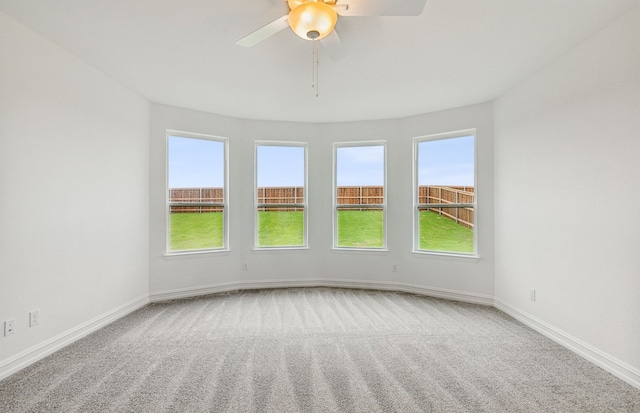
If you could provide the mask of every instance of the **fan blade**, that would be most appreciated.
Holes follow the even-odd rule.
[[[288,20],[288,14],[281,17],[257,30],[237,41],[236,44],[245,47],[250,47],[272,36],[286,28],[289,27]]]
[[[339,0],[336,6],[336,11],[341,16],[417,16],[421,14],[425,6],[426,0]]]
[[[331,33],[324,38],[320,40],[320,42],[329,57],[332,61],[338,61],[345,57],[347,53],[335,28]]]

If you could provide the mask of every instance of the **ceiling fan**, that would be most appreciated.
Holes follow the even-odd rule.
[[[300,37],[306,40],[320,40],[325,49],[334,53],[329,53],[333,58],[341,56],[341,42],[334,28],[338,17],[363,16],[417,16],[421,14],[427,0],[283,0],[288,3],[289,13],[281,17],[244,37],[235,43],[241,46],[250,47],[264,40],[289,27]]]

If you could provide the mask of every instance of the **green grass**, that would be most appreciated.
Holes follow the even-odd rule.
[[[379,248],[384,247],[383,222],[384,216],[382,210],[366,210],[362,211],[354,210],[342,210],[338,212],[338,228],[337,247],[344,247]]]
[[[210,212],[206,213],[178,213],[170,214],[170,235],[169,250],[173,251],[222,248],[223,244],[223,213],[219,212]]]
[[[285,246],[304,246],[304,212],[300,211],[260,211],[258,214],[258,246],[262,247]]]
[[[454,221],[431,211],[420,211],[420,249],[438,251],[471,253],[474,249],[473,244],[473,230],[458,224]]]
[[[183,213],[170,215],[170,251],[222,248],[223,244],[223,213]],[[420,211],[420,250],[426,250],[469,253],[473,252],[473,230],[458,224],[451,220],[429,211]],[[343,210],[338,212],[338,247],[377,248],[383,247],[383,211],[367,211]],[[258,214],[259,233],[258,245],[263,247],[278,246],[304,246],[304,212],[300,211],[283,212],[279,211],[265,211]]]

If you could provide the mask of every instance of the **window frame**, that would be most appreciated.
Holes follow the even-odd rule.
[[[387,172],[388,168],[387,161],[387,140],[369,140],[365,141],[333,142],[333,182],[332,207],[333,211],[332,216],[333,239],[332,249],[336,251],[349,251],[384,252],[388,251],[387,238],[387,224],[388,220],[387,199]],[[383,204],[367,204],[364,208],[362,204],[355,205],[351,204],[337,204],[338,195],[337,174],[337,156],[339,148],[354,147],[366,147],[369,146],[382,146],[384,155],[383,160],[384,173],[383,174]],[[383,213],[383,245],[380,247],[351,247],[338,245],[338,212],[340,208],[345,209],[382,209]]]
[[[413,248],[412,252],[417,254],[436,255],[469,258],[479,258],[478,249],[478,190],[478,145],[477,132],[475,128],[463,130],[413,137]],[[423,142],[427,142],[467,137],[473,135],[474,143],[474,181],[473,185],[474,191],[473,203],[419,203],[419,167],[418,163],[419,151],[419,144]],[[434,209],[443,207],[450,208],[473,208],[473,252],[463,252],[420,249],[420,208]]]
[[[227,252],[230,250],[229,245],[229,217],[230,213],[229,202],[229,138],[206,134],[167,129],[165,137],[165,212],[165,256],[170,256]],[[223,198],[223,202],[191,202],[187,203],[175,202],[171,202],[169,183],[169,137],[206,140],[209,141],[221,142],[223,145]],[[210,206],[221,207],[223,210],[223,221],[222,246],[218,248],[210,248],[179,250],[170,250],[170,243],[171,232],[170,223],[171,206]]]
[[[253,195],[254,235],[253,250],[260,251],[293,250],[303,250],[309,248],[308,241],[308,218],[309,214],[308,199],[308,142],[290,141],[254,140],[254,176]],[[283,204],[258,203],[258,146],[293,147],[302,147],[304,152],[304,174],[303,203]],[[271,246],[262,246],[258,245],[259,237],[258,214],[258,209],[265,206],[274,207],[284,207],[303,208],[303,245],[299,245],[287,246],[283,245]]]

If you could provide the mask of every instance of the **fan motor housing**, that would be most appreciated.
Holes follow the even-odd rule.
[[[292,9],[299,5],[309,2],[320,2],[324,3],[328,5],[335,5],[337,2],[337,0],[287,0],[290,9]]]

